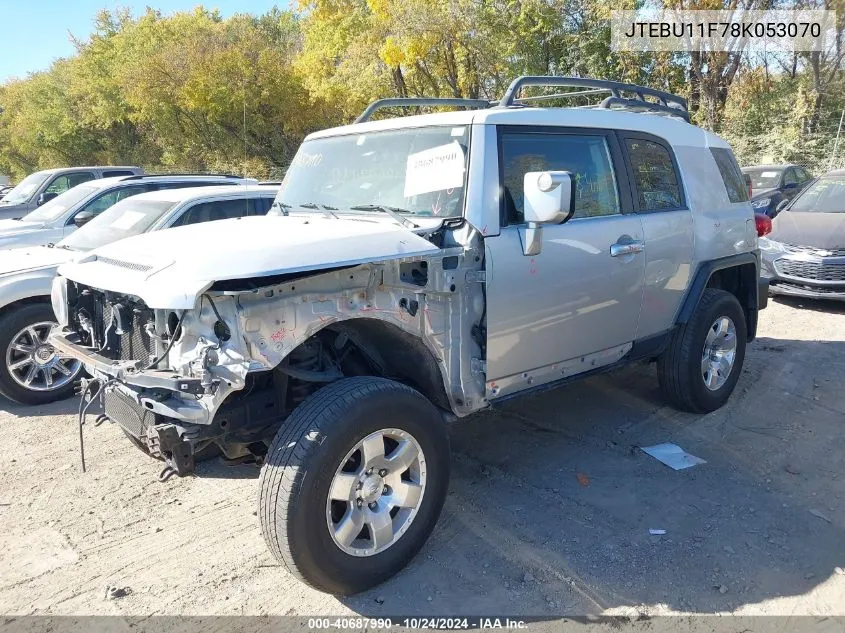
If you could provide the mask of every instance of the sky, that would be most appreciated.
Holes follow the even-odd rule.
[[[85,41],[93,29],[94,19],[99,10],[129,7],[136,16],[143,13],[148,5],[166,14],[193,9],[196,5],[202,5],[209,9],[219,9],[224,18],[235,13],[264,13],[277,4],[282,9],[290,4],[285,0],[107,0],[0,0],[0,84],[14,77],[25,77],[28,73],[46,69],[55,58],[71,56],[75,52],[70,40],[70,34]]]

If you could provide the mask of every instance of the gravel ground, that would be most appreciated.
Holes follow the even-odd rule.
[[[526,399],[459,423],[453,433],[453,473],[450,494],[437,529],[420,555],[396,578],[373,590],[346,600],[324,595],[297,582],[271,557],[261,537],[256,514],[256,468],[203,463],[195,477],[158,482],[161,465],[134,449],[115,426],[85,427],[88,474],[80,473],[73,401],[32,410],[0,402],[0,426],[11,441],[0,457],[0,614],[206,615],[211,614],[512,614],[531,615],[708,613],[845,615],[845,306],[773,301],[761,317],[759,339],[751,346],[737,390],[727,407],[703,417],[676,412],[661,402],[653,366],[633,367]],[[672,441],[708,462],[677,473],[634,447]],[[665,536],[651,536],[648,529],[666,530]]]

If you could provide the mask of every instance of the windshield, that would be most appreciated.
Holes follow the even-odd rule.
[[[810,185],[795,201],[789,208],[789,212],[845,213],[845,179],[833,177],[822,177]]]
[[[469,148],[469,126],[415,128],[315,139],[303,143],[287,172],[276,200],[276,206],[311,207],[345,210],[355,207],[370,205],[392,207],[396,212],[425,216],[460,216],[462,212],[466,167]]]
[[[178,202],[161,200],[138,200],[134,198],[128,198],[116,204],[93,219],[81,228],[59,242],[56,246],[79,250],[91,250],[118,240],[145,232],[178,203]]]
[[[747,169],[742,172],[750,176],[752,184],[752,190],[778,188],[782,172],[782,170],[774,169],[761,169]]]
[[[52,200],[26,215],[22,219],[23,221],[40,222],[51,222],[58,218],[66,211],[91,195],[98,190],[97,188],[83,185],[79,185],[61,194]]]
[[[48,177],[49,173],[41,171],[33,173],[25,178],[7,194],[5,195],[0,203],[5,204],[20,204],[29,200],[32,195],[44,182]]]

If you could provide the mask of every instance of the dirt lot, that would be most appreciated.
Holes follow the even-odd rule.
[[[825,304],[774,302],[762,315],[759,340],[750,348],[744,374],[728,407],[704,417],[679,413],[665,406],[658,395],[654,367],[635,367],[543,394],[467,420],[455,427],[452,488],[437,530],[418,558],[394,580],[363,595],[341,600],[315,592],[293,580],[267,553],[255,515],[256,469],[203,463],[196,477],[158,482],[159,465],[132,447],[115,426],[86,427],[89,473],[79,472],[73,401],[35,410],[0,403],[0,424],[8,447],[0,456],[0,613],[7,614],[394,614],[521,614],[525,615],[666,613],[845,614],[845,308]],[[671,440],[708,462],[677,473],[635,448]],[[107,600],[105,587],[129,588],[127,596]],[[649,528],[666,529],[666,536],[650,536]]]

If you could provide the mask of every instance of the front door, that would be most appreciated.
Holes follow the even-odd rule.
[[[488,397],[494,398],[615,362],[629,350],[635,334],[642,301],[645,263],[643,230],[639,216],[632,213],[626,174],[615,135],[594,130],[542,131],[505,128],[500,133],[505,221],[500,235],[486,239],[487,299],[487,367]],[[576,179],[575,215],[566,225],[544,225],[540,254],[524,256],[523,177],[527,171],[566,170]]]

